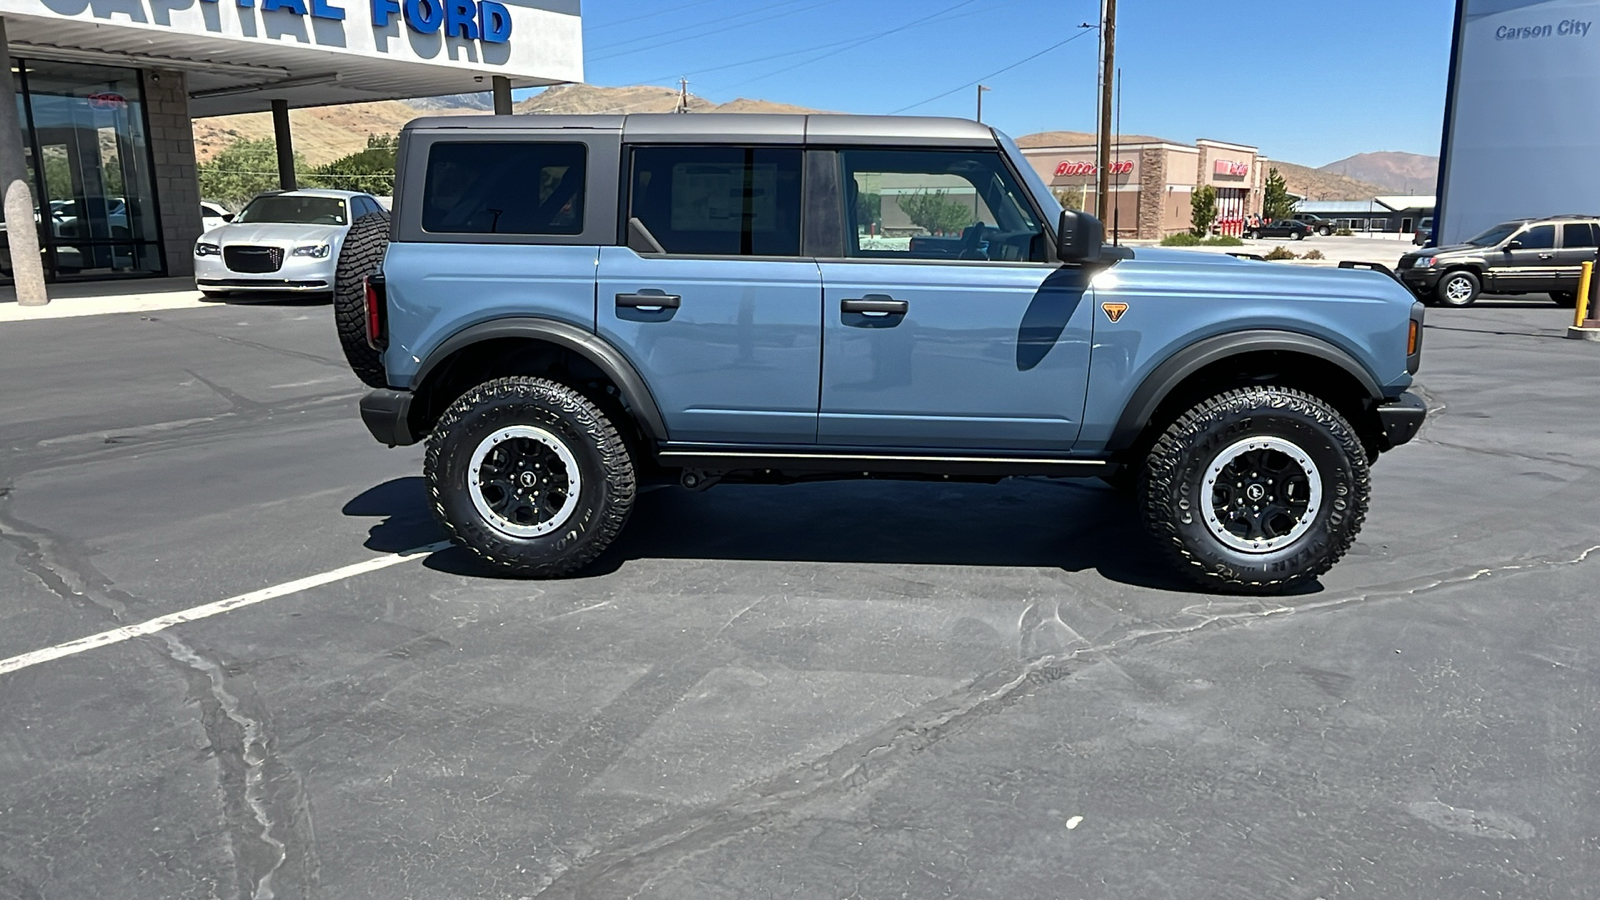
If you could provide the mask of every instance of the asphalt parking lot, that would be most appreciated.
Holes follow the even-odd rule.
[[[1356,549],[1313,591],[1268,601],[1193,594],[1152,565],[1129,505],[1099,482],[1012,481],[993,486],[845,483],[646,493],[619,543],[583,578],[538,583],[488,577],[452,548],[395,557],[442,540],[422,501],[419,448],[385,449],[366,436],[326,306],[258,304],[9,324],[0,334],[0,659],[361,563],[365,569],[204,619],[0,674],[0,898],[1076,898],[1591,897],[1600,878],[1600,625],[1595,614],[1600,588],[1600,347],[1560,338],[1570,314],[1539,297],[1430,312],[1420,386],[1436,410],[1418,440],[1377,463],[1373,508]]]

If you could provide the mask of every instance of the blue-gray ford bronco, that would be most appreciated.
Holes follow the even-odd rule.
[[[1234,592],[1275,593],[1323,574],[1349,549],[1368,511],[1371,462],[1417,433],[1427,409],[1408,389],[1419,366],[1423,307],[1397,282],[1377,272],[1294,267],[1210,254],[1105,246],[1099,220],[1063,208],[1009,137],[970,120],[896,117],[698,114],[425,118],[402,132],[393,211],[360,218],[341,250],[335,312],[352,369],[375,389],[359,405],[369,431],[389,446],[427,441],[425,473],[432,508],[453,539],[494,568],[529,576],[567,575],[594,560],[624,528],[641,484],[666,480],[696,490],[731,481],[783,484],[826,477],[992,481],[1010,477],[1097,477],[1134,494],[1157,551],[1200,585]]]

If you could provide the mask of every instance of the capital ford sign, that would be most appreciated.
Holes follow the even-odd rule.
[[[1059,164],[1055,171],[1055,176],[1086,176],[1096,174],[1098,167],[1095,163],[1077,161],[1064,161]],[[1130,160],[1115,161],[1108,172],[1112,175],[1123,175],[1131,173],[1134,163]]]
[[[512,28],[512,22],[508,7],[495,0],[369,0],[372,26],[376,28],[387,28],[394,17],[400,18],[411,31],[425,35],[443,32],[445,36],[496,44],[508,43]],[[260,9],[265,12],[284,11],[317,19],[343,21],[347,11],[330,0],[260,0]],[[254,8],[257,0],[234,0],[240,8]],[[214,4],[220,0],[202,0]]]

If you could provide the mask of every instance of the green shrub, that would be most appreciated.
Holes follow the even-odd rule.
[[[1292,260],[1298,258],[1295,253],[1282,246],[1277,246],[1265,255],[1264,259],[1270,261],[1281,261]]]
[[[1302,255],[1301,258],[1305,260],[1323,260],[1325,257],[1320,250],[1312,249]]]
[[[1187,232],[1169,234],[1161,239],[1160,244],[1165,247],[1193,247],[1202,244],[1202,238]]]
[[[1352,236],[1353,234],[1352,230],[1347,227],[1342,227],[1335,230],[1335,236]]]
[[[1244,242],[1239,238],[1229,235],[1217,235],[1202,241],[1206,246],[1223,246],[1230,247],[1243,246]]]

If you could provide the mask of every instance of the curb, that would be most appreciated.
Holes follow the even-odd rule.
[[[1600,342],[1600,327],[1576,326],[1568,326],[1564,337],[1571,339],[1582,340],[1594,342]]]

